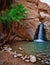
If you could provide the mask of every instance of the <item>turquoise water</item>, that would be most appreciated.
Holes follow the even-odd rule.
[[[14,51],[19,51],[20,52],[18,49],[19,49],[19,47],[23,48],[23,51],[20,51],[23,53],[31,54],[44,53],[48,55],[49,54],[50,56],[50,42],[45,42],[41,43],[35,42],[28,42],[25,41],[21,42],[16,42],[12,44],[11,45]]]

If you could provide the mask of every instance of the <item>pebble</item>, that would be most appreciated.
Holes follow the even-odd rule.
[[[8,48],[9,47],[4,47],[4,50],[7,50]]]
[[[12,55],[16,55],[17,54],[15,50],[13,53],[12,51]]]
[[[16,56],[18,55],[14,55],[14,58],[18,57]]]
[[[48,61],[43,62],[47,65],[50,65],[50,62]]]
[[[44,64],[44,60],[41,60],[42,64]]]
[[[37,58],[37,60],[41,61],[41,58]]]
[[[19,49],[21,52],[23,50],[20,46]]]
[[[17,57],[22,57],[22,54],[17,54]]]
[[[24,61],[25,59],[29,60],[29,56],[26,55],[23,57],[24,56],[21,57]]]
[[[24,57],[26,60],[27,56],[27,55],[25,55]]]
[[[22,55],[21,58],[22,60],[26,60],[25,59]]]
[[[36,57],[32,55],[30,55],[30,62],[35,63],[36,61]]]
[[[12,48],[8,48],[9,51],[12,51]]]
[[[31,61],[26,59],[25,62],[29,62]]]

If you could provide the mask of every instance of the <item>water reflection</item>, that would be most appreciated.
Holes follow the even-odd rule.
[[[13,50],[17,51],[15,50],[19,51],[18,48],[21,47],[25,49],[23,50],[22,53],[25,52],[28,54],[34,54],[41,53],[50,54],[50,42],[45,42],[41,43],[37,42],[27,42],[23,41],[25,42],[18,42],[14,43],[11,45],[13,49]]]

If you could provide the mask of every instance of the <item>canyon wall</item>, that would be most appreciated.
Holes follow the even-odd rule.
[[[19,25],[16,30],[17,36],[13,39],[16,40],[33,40],[34,38],[35,33],[38,26],[40,22],[43,22],[45,26],[46,36],[49,41],[50,39],[50,7],[45,3],[43,3],[39,0],[15,0],[15,4],[22,3],[24,5],[28,12],[28,16],[26,18],[21,21],[22,23],[23,21],[23,25]],[[1,28],[1,22],[0,25],[0,33],[2,29],[1,30],[2,26]],[[17,23],[16,26],[18,25]]]
[[[16,4],[21,3],[23,4],[28,11],[28,15],[26,19],[25,19],[21,21],[25,24],[21,25],[19,25],[19,27],[17,31],[17,35],[21,36],[19,37],[17,37],[13,40],[33,40],[34,38],[35,33],[38,26],[40,22],[43,22],[45,26],[46,36],[49,41],[50,39],[50,7],[45,3],[40,2],[42,1],[36,0],[15,0],[15,2]]]

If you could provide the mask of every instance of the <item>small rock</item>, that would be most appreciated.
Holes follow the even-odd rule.
[[[18,55],[14,55],[14,58],[18,57],[16,56]]]
[[[41,64],[50,65],[50,62],[47,60],[42,60],[41,62],[43,63]]]
[[[19,49],[21,52],[23,50],[20,46]]]
[[[21,58],[22,60],[26,60],[25,59],[22,55]]]
[[[12,48],[8,48],[9,51],[12,51]]]
[[[17,54],[15,50],[13,53],[12,51],[12,55],[16,55]]]
[[[37,62],[36,61],[36,57],[32,55],[30,55],[30,61],[33,63]]]
[[[41,58],[37,58],[37,60],[41,61],[42,59]]]
[[[50,65],[50,62],[46,60],[45,62],[44,60],[45,65]]]
[[[13,54],[13,52],[11,51],[8,52],[11,54]]]
[[[41,60],[42,64],[44,64],[44,60]]]
[[[17,57],[22,57],[22,54],[17,54]]]
[[[4,50],[7,50],[8,48],[9,47],[4,47]]]
[[[31,61],[26,59],[25,62],[29,62]]]
[[[27,55],[25,55],[24,57],[26,60],[27,56]]]
[[[23,56],[21,57],[23,60],[27,59],[28,61],[29,57],[30,56],[25,55],[23,58]]]
[[[50,58],[48,60],[50,63]]]

